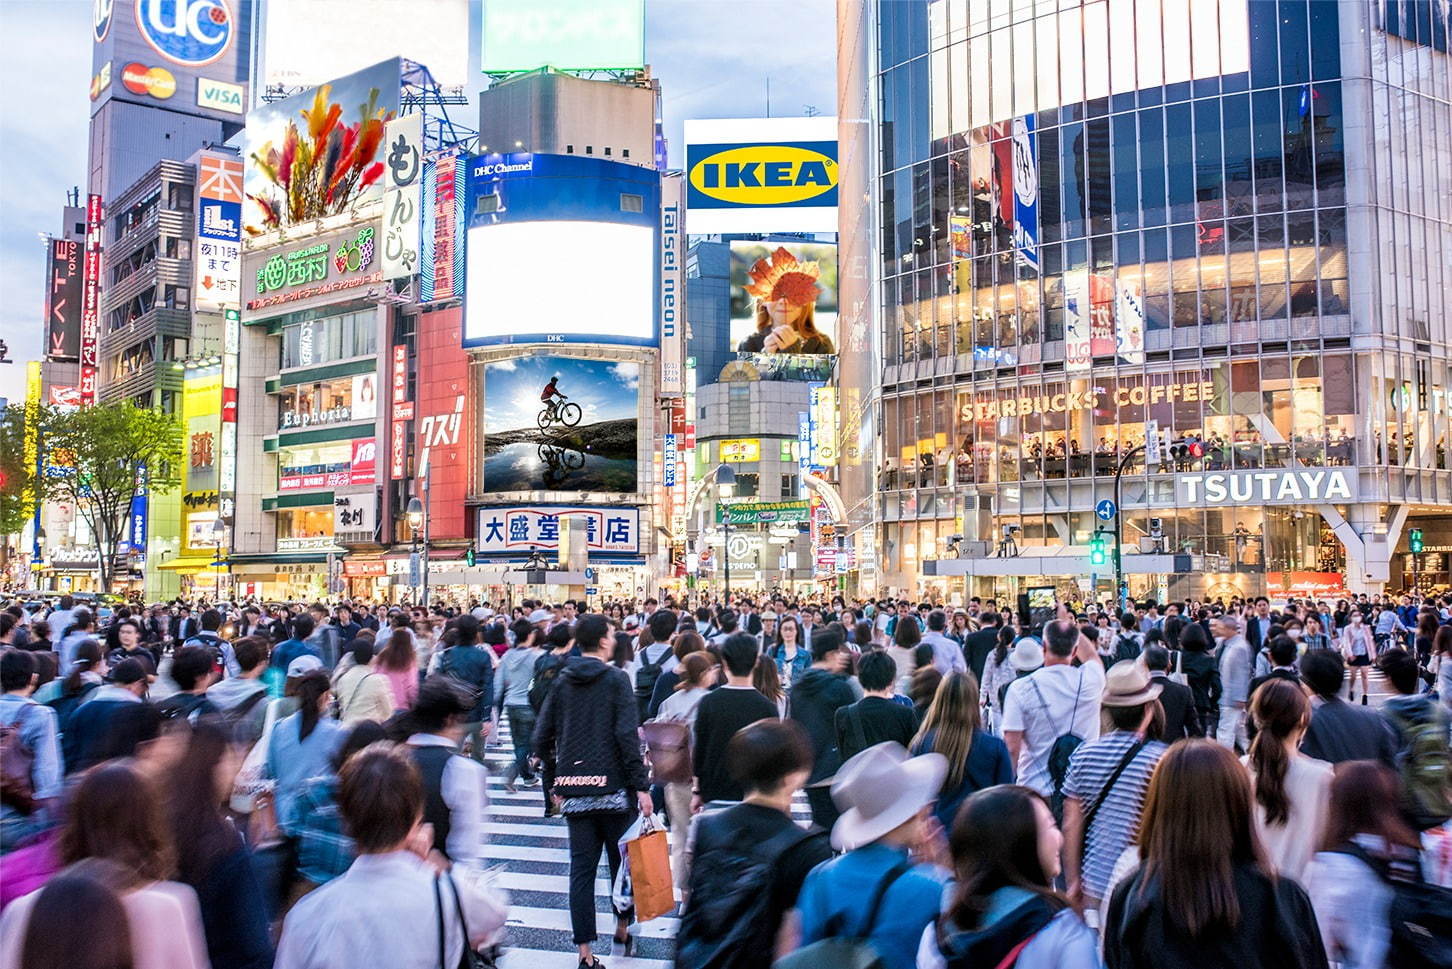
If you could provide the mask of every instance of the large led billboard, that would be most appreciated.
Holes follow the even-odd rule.
[[[73,240],[53,238],[48,240],[48,283],[46,299],[47,326],[46,357],[50,360],[78,360],[80,352],[83,291],[83,255],[81,243]]]
[[[482,491],[486,493],[552,491],[633,493],[637,491],[638,414],[641,370],[639,362],[540,355],[493,361],[484,367],[484,447]]]
[[[828,355],[836,353],[838,305],[837,300],[837,247],[833,244],[792,242],[734,241],[730,243],[731,268],[730,283],[730,337],[732,349],[742,353]]]
[[[686,231],[690,234],[791,232],[796,233],[837,232],[838,178],[837,119],[829,117],[686,120],[684,127],[686,146]]]
[[[384,125],[399,112],[402,67],[397,57],[282,100],[263,105],[248,114],[246,128],[244,225],[249,232],[266,232],[345,213],[382,196],[384,168]]]
[[[485,73],[507,73],[528,71],[547,66],[562,70],[617,69],[638,69],[644,66],[644,0],[487,0],[484,9],[481,67]]]
[[[261,79],[266,89],[313,87],[399,54],[428,67],[435,80],[447,91],[464,91],[469,82],[471,0],[430,0],[424,5],[415,0],[269,0],[266,5]]]
[[[530,343],[598,343],[655,345],[658,340],[659,293],[660,175],[654,170],[594,158],[533,154],[493,155],[471,158],[467,211],[472,213],[466,239],[466,289],[463,340],[465,346]]]

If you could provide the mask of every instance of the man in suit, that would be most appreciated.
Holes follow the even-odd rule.
[[[998,632],[1002,624],[1001,618],[997,612],[989,611],[979,613],[980,628],[966,637],[963,648],[968,665],[976,678],[981,682],[987,657],[996,649]]]
[[[1170,665],[1170,651],[1161,645],[1153,644],[1143,650],[1142,658],[1150,674],[1151,681],[1162,686],[1159,700],[1165,712],[1164,740],[1168,743],[1187,737],[1195,738],[1205,736],[1194,702],[1193,692],[1188,686],[1173,682],[1169,677]]]
[[[1396,767],[1398,740],[1389,722],[1375,710],[1346,703],[1339,694],[1345,680],[1345,664],[1339,652],[1329,649],[1314,649],[1304,654],[1298,663],[1301,676],[1314,695],[1312,716],[1301,745],[1302,752],[1308,756],[1334,764],[1350,760],[1376,760],[1390,767]]]
[[[1275,620],[1270,613],[1269,601],[1266,597],[1262,596],[1256,599],[1252,611],[1247,617],[1246,622],[1245,637],[1251,648],[1251,654],[1253,658],[1267,644],[1270,626],[1274,624]]]

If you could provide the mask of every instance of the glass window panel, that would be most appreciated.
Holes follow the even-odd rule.
[[[1007,120],[1012,114],[1012,85],[1009,79],[1012,78],[1012,44],[1010,31],[1006,29],[997,29],[990,34],[990,47],[991,51],[990,72],[994,79],[991,91],[991,119],[995,121]]]
[[[1190,7],[1192,47],[1192,69],[1194,78],[1211,78],[1220,75],[1219,11],[1216,0],[1192,0]]]
[[[1084,161],[1084,173],[1087,189],[1091,232],[1097,234],[1108,232],[1112,226],[1113,203],[1111,177],[1111,139],[1109,118],[1099,118],[1085,124],[1086,151]]]
[[[1062,238],[1061,172],[1059,150],[1059,128],[1041,129],[1037,135],[1037,142],[1039,170],[1039,211],[1041,242],[1055,242]]]
[[[1142,200],[1143,224],[1147,226],[1163,225],[1166,220],[1165,191],[1166,187],[1166,174],[1165,170],[1163,116],[1160,109],[1152,108],[1139,112],[1140,143],[1139,147],[1140,189]]]
[[[1134,0],[1108,0],[1108,9],[1110,52],[1111,90],[1115,92],[1131,92],[1141,85],[1136,82],[1135,31]]]
[[[1221,167],[1221,123],[1219,99],[1206,99],[1194,103],[1195,132],[1195,172],[1198,207],[1197,216],[1202,219],[1216,218],[1223,214],[1223,191]]]
[[[1253,162],[1257,208],[1262,211],[1279,210],[1284,204],[1281,178],[1284,161],[1280,120],[1280,97],[1278,91],[1262,91],[1252,94],[1252,115],[1254,158]]]
[[[930,103],[930,138],[935,141],[945,138],[951,133],[950,122],[950,98],[951,89],[949,71],[949,57],[947,49],[935,50],[930,56],[931,66],[931,85],[928,95]]]
[[[1221,70],[1226,76],[1246,72],[1249,67],[1250,46],[1248,12],[1248,6],[1255,5],[1249,0],[1224,0],[1219,5],[1220,31],[1220,49]],[[1335,3],[1319,4],[1332,8],[1334,13]]]
[[[1081,9],[1075,8],[1059,13],[1059,48],[1060,52],[1062,103],[1068,105],[1084,100],[1084,44]]]
[[[1191,75],[1192,56],[1189,0],[1163,0],[1163,25],[1165,82],[1169,84],[1188,80]]]
[[[1292,209],[1310,208],[1314,203],[1314,119],[1305,107],[1309,96],[1306,89],[1282,88],[1284,131],[1283,145],[1285,164],[1285,207]]]
[[[1058,17],[1052,15],[1040,17],[1036,20],[1037,102],[1036,107],[1040,109],[1060,105],[1058,45]]]
[[[1084,126],[1078,123],[1064,126],[1061,130],[1061,162],[1060,174],[1063,196],[1064,239],[1082,237],[1085,233],[1085,221],[1087,214],[1083,189],[1083,178]]]
[[[954,44],[949,50],[949,60],[951,95],[949,102],[949,128],[952,133],[959,134],[966,132],[972,127],[970,108],[971,87],[976,87],[978,82],[970,76],[968,55],[969,47],[967,41]]]
[[[1115,116],[1112,120],[1114,139],[1114,190],[1115,228],[1120,229],[1135,228],[1139,223],[1138,176],[1136,117],[1133,113]]]
[[[969,127],[974,128],[987,124],[994,119],[990,104],[993,74],[989,52],[989,35],[985,34],[970,39],[970,50],[969,65],[972,72],[963,74],[964,82],[969,84],[969,93],[971,100],[971,113]],[[983,65],[989,65],[990,69],[985,70]]]
[[[1108,59],[1103,55],[1109,48],[1107,3],[1103,0],[1087,3],[1083,9],[1083,40],[1084,50],[1092,54],[1085,59],[1085,100],[1090,101],[1107,96],[1110,92]]]
[[[1032,21],[1025,21],[1014,25],[1012,29],[1014,104],[1014,115],[1019,116],[1034,113],[1038,110],[1038,102],[1035,97],[1034,28]]]
[[[1248,4],[1251,84],[1255,88],[1273,87],[1279,83],[1278,18],[1275,3],[1262,1]]]
[[[1303,84],[1310,79],[1310,59],[1308,27],[1308,5],[1306,0],[1279,0],[1279,35],[1281,70],[1281,83],[1285,85]]]
[[[1169,166],[1168,195],[1171,222],[1187,222],[1193,219],[1195,214],[1194,195],[1194,168],[1183,161],[1194,157],[1194,149],[1191,106],[1187,103],[1172,105],[1166,108],[1166,127],[1167,157],[1176,161]]]
[[[1340,73],[1339,4],[1327,2],[1317,2],[1309,4],[1309,18],[1311,53],[1311,72],[1313,80],[1325,80],[1337,78]]]
[[[1162,37],[1160,0],[1137,0],[1135,7],[1136,31],[1136,55],[1138,71],[1137,84],[1139,88],[1154,87],[1162,84],[1164,76],[1164,54]]]

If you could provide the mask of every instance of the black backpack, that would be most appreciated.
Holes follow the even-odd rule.
[[[64,733],[75,710],[89,697],[90,693],[99,687],[100,683],[83,681],[80,689],[73,693],[64,693],[49,700],[46,704],[56,711],[57,719],[57,727],[60,732]]]
[[[795,825],[759,845],[709,859],[709,865],[696,856],[691,896],[677,933],[675,966],[679,969],[756,969],[763,964],[763,953],[755,950],[757,926],[772,919],[772,888],[781,856],[808,838],[822,834]]]
[[[533,671],[533,677],[528,696],[529,703],[536,712],[540,711],[554,684],[555,680],[565,664],[565,657],[558,656],[553,653],[547,653],[536,660]]]
[[[1116,641],[1113,657],[1113,662],[1136,659],[1141,654],[1141,645],[1135,637],[1128,635],[1121,634]]]
[[[667,647],[654,664],[650,663],[648,659],[648,646],[641,654],[641,666],[636,670],[634,692],[638,701],[648,703],[653,694],[655,686],[667,657],[673,656],[673,650]]]
[[[1392,872],[1386,863],[1371,855],[1355,843],[1347,843],[1334,851],[1356,857],[1369,867],[1393,892],[1389,913],[1390,941],[1384,964],[1401,969],[1438,969],[1452,965],[1452,890],[1426,882],[1418,875],[1409,877]]]

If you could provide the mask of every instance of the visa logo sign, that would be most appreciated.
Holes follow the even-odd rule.
[[[245,114],[244,89],[242,85],[201,78],[197,78],[197,103],[199,107],[239,115]]]
[[[836,206],[839,175],[835,141],[787,144],[725,145],[692,145],[688,157],[689,207]]]

